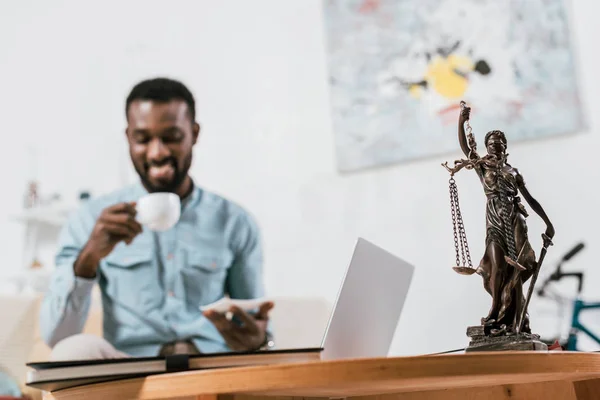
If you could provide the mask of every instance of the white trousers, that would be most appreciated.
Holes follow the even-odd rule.
[[[57,343],[53,348],[50,357],[50,361],[67,361],[78,360],[101,359],[128,358],[129,355],[118,350],[107,341],[99,336],[88,334],[78,334],[66,338]]]

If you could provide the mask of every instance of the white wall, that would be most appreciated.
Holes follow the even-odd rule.
[[[137,80],[156,75],[168,75],[183,80],[196,93],[199,120],[203,128],[192,171],[197,182],[244,205],[257,216],[265,236],[267,290],[274,295],[321,295],[333,301],[357,235],[371,240],[417,265],[417,271],[392,350],[392,354],[419,354],[466,346],[465,329],[487,314],[490,302],[478,276],[464,277],[454,273],[447,176],[440,163],[461,156],[457,153],[402,165],[343,175],[336,171],[329,105],[321,0],[189,1],[113,1],[93,2],[32,0],[0,4],[0,115],[3,143],[0,170],[4,172],[0,237],[3,258],[0,268],[9,269],[19,262],[20,228],[7,218],[20,207],[27,171],[27,144],[38,146],[38,174],[44,190],[55,190],[72,199],[79,189],[88,188],[99,195],[135,178],[125,160],[123,103],[128,90]],[[598,100],[600,59],[596,54],[598,2],[579,0],[573,4],[571,25],[579,62],[581,88],[590,130],[581,134],[549,140],[510,145],[511,162],[522,171],[531,189],[553,220],[558,231],[546,262],[547,267],[578,240],[585,239],[588,249],[574,260],[571,267],[587,269],[586,295],[600,299],[600,269],[594,265],[594,250],[600,240],[596,184],[600,170],[594,161],[599,144]],[[482,255],[484,238],[484,198],[476,177],[466,172],[457,177],[474,263]],[[533,298],[533,329],[553,334],[553,304]],[[532,216],[530,228],[534,248],[539,249],[542,224]]]

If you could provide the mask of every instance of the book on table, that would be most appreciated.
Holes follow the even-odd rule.
[[[322,348],[306,348],[304,349],[272,350],[249,352],[236,352],[165,356],[161,357],[125,358],[114,359],[46,362],[31,362],[26,365],[31,368],[27,375],[27,385],[46,391],[53,391],[76,386],[115,380],[148,376],[157,374],[195,370],[233,367],[319,361]]]

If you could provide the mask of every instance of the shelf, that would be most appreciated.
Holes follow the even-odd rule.
[[[26,209],[19,213],[12,216],[12,219],[21,222],[30,223],[46,224],[61,227],[67,220],[68,216],[72,209],[71,207],[56,205],[50,206],[41,206],[29,209]]]

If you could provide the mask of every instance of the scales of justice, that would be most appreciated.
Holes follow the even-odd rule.
[[[488,315],[481,319],[481,325],[467,327],[467,335],[471,340],[465,352],[505,350],[548,350],[547,345],[540,341],[539,336],[531,333],[527,310],[542,263],[556,231],[542,207],[531,195],[520,172],[508,162],[507,143],[506,136],[502,131],[494,130],[487,133],[484,142],[487,154],[481,157],[477,152],[477,146],[470,124],[470,109],[462,100],[458,126],[458,140],[466,159],[455,160],[453,167],[449,167],[447,162],[442,164],[450,173],[449,187],[456,257],[456,265],[453,269],[458,273],[464,275],[476,274],[482,277],[484,289],[491,295],[491,305]],[[458,191],[453,175],[463,169],[475,171],[482,185],[486,199],[486,226],[485,251],[477,268],[473,267],[459,203]],[[526,220],[528,213],[520,197],[546,223],[546,230],[542,235],[543,244],[538,260],[529,241]],[[523,284],[531,279],[526,296],[523,292]],[[466,124],[468,133],[464,133]]]

